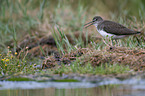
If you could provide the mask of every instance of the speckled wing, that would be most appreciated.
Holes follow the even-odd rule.
[[[118,35],[131,35],[141,33],[130,29],[129,29],[122,25],[115,22],[104,20],[105,21],[101,22],[102,23],[98,25],[98,29],[102,29],[108,33]]]

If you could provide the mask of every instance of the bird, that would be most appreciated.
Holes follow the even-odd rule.
[[[92,21],[84,25],[85,27],[86,28],[92,25],[94,25],[99,33],[104,37],[108,37],[112,39],[116,39],[115,40],[123,38],[131,35],[139,34],[142,32],[132,30],[127,28],[127,27],[124,26],[120,24],[113,21],[105,20],[101,19],[103,18],[99,16],[95,16]]]

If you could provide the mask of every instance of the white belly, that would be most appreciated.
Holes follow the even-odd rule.
[[[114,39],[118,39],[126,37],[128,35],[115,35],[108,33],[104,32],[106,31],[100,30],[96,30],[104,37],[108,37]]]

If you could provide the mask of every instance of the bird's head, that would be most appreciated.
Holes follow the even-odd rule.
[[[103,19],[99,16],[95,16],[92,21],[84,25],[85,27],[86,28],[92,25],[93,25],[97,26],[98,24],[99,23],[103,21]]]

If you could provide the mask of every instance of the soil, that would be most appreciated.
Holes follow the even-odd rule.
[[[40,37],[30,38],[33,36],[26,36],[22,41],[18,43],[17,51],[19,54],[23,51],[27,50],[28,54],[29,52],[30,58],[34,56],[40,56],[44,58],[42,69],[51,68],[56,66],[57,65],[66,64],[70,64],[77,59],[81,59],[83,64],[87,64],[88,62],[92,64],[92,66],[99,66],[102,64],[108,63],[111,64],[120,64],[129,66],[132,69],[136,71],[140,71],[145,70],[145,50],[141,49],[140,50],[136,49],[132,50],[128,48],[124,47],[119,47],[107,46],[101,50],[97,50],[93,48],[92,49],[90,44],[90,48],[77,48],[77,50],[73,50],[72,52],[64,54],[60,54],[60,53],[57,49],[56,43],[54,37],[51,35],[47,36],[44,36]],[[86,43],[87,44],[91,43],[91,34],[87,36],[88,40],[89,41],[85,41],[87,40],[85,35],[84,34],[80,35],[79,31],[78,33],[77,31],[75,34],[74,32],[75,39],[78,39],[81,35],[82,42],[83,40],[84,42],[84,47]],[[75,45],[76,42],[75,41],[73,36],[69,34],[66,34],[66,36],[71,44]],[[102,39],[97,37],[93,40],[97,42],[98,42]],[[17,56],[20,58],[20,55]],[[61,38],[60,39],[61,41]]]

